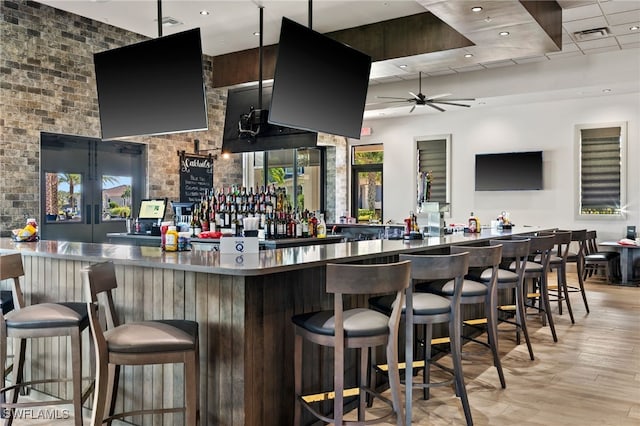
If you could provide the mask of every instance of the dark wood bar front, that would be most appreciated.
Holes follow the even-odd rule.
[[[332,307],[332,300],[325,293],[324,265],[329,262],[382,262],[394,260],[401,253],[416,253],[441,250],[452,244],[480,243],[491,238],[533,232],[535,227],[509,232],[488,231],[471,235],[456,234],[411,242],[378,240],[267,250],[252,256],[221,255],[216,251],[162,252],[160,248],[48,241],[16,243],[8,239],[0,239],[0,252],[21,252],[25,266],[24,292],[29,303],[85,300],[81,287],[80,270],[84,265],[111,260],[115,263],[119,282],[115,302],[123,322],[168,318],[196,320],[200,325],[200,395],[201,425],[287,425],[293,422],[293,330],[290,319],[292,315]],[[171,366],[158,366],[123,369],[117,403],[119,409],[151,408],[182,403],[182,373]],[[66,342],[53,339],[34,343],[30,350],[35,363],[28,369],[27,378],[58,374],[58,363],[66,358]],[[328,354],[305,349],[305,354],[313,353],[304,362],[319,365],[302,380],[316,391],[331,389],[332,374]],[[47,386],[40,390],[64,398],[71,391],[68,386]],[[135,424],[157,424],[161,419],[138,419]],[[163,424],[179,424],[183,418],[177,418],[164,420]],[[352,303],[366,305],[367,299],[363,298]],[[88,356],[88,343],[85,339],[84,356]]]

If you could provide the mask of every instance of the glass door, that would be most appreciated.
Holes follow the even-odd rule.
[[[358,223],[380,223],[383,219],[383,208],[382,204],[383,196],[383,163],[384,157],[382,144],[376,144],[374,145],[361,145],[352,147],[351,206],[353,218],[354,216]]]
[[[43,212],[40,222],[40,233],[42,239],[88,242],[107,242],[107,233],[118,232],[126,232],[126,218],[130,216],[134,206],[138,205],[143,193],[144,183],[144,145],[120,142],[109,142],[91,138],[43,133],[41,137],[41,201]]]

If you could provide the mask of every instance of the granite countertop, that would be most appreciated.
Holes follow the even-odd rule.
[[[456,244],[471,243],[498,237],[538,231],[537,227],[522,228],[520,232],[489,230],[483,230],[483,234],[455,234],[409,241],[395,240],[371,240],[320,245],[263,250],[256,254],[235,255],[209,251],[163,252],[159,247],[146,247],[121,245],[55,241],[15,242],[9,238],[0,238],[0,252],[20,252],[24,255],[96,262],[111,260],[119,264],[182,270],[230,275],[251,276],[268,274],[317,266],[332,262],[340,263],[402,253],[409,253]]]

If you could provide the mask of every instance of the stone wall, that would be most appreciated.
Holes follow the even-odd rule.
[[[0,236],[8,235],[11,229],[22,227],[26,217],[42,218],[43,209],[40,205],[40,132],[47,132],[100,138],[100,128],[93,60],[94,53],[145,40],[144,36],[34,2],[14,0],[0,2],[0,140]],[[210,84],[212,77],[212,58],[205,56],[204,62],[209,120],[209,131],[160,136],[131,138],[130,141],[146,144],[148,149],[148,184],[146,197],[179,198],[178,151],[194,152],[194,139],[200,140],[200,151],[221,147],[227,93],[226,89],[212,89]],[[347,142],[345,138],[328,135],[319,135],[319,145],[336,145],[334,178],[327,192],[327,205],[335,212],[347,211]],[[214,162],[214,187],[220,187],[242,182],[242,154],[232,154],[226,160],[219,156]],[[333,168],[333,159],[328,168]]]
[[[94,53],[145,40],[146,37],[37,3],[25,1],[3,1],[0,5],[0,134],[0,235],[7,235],[11,229],[24,226],[24,217],[41,217],[40,195],[40,131],[100,138],[100,128],[93,60]],[[148,147],[148,192],[145,196],[179,198],[178,151],[194,152],[194,139],[200,139],[200,150],[220,147],[224,122],[226,90],[208,88],[207,92],[209,115],[209,130],[205,132],[184,133],[176,135],[130,138],[132,142],[145,143]],[[241,155],[232,155],[230,159],[218,158],[214,163],[214,185],[225,185],[242,180],[242,168]],[[208,84],[212,76],[212,58],[204,56],[204,73]]]

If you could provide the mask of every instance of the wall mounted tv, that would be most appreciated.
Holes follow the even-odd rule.
[[[371,66],[371,57],[346,45],[314,31],[287,18],[283,18],[280,35],[271,103],[269,110],[269,122],[274,124],[360,139],[360,135]]]
[[[205,89],[203,76],[201,40],[199,28],[170,35],[94,54],[94,58],[102,139],[114,139],[142,135],[152,135],[203,130],[208,129]]]
[[[256,118],[256,122],[250,124],[245,121],[251,110],[261,110],[258,100],[258,86],[251,87],[233,88],[228,91],[222,149],[223,153],[234,153],[312,147],[317,146],[317,133],[269,124],[266,119],[266,110],[262,110],[260,118]],[[271,100],[272,86],[264,84],[262,94],[262,103],[267,106]],[[259,132],[255,137],[245,133],[241,133],[239,127],[241,120],[244,128],[251,128]]]
[[[475,161],[475,191],[537,190],[543,189],[543,170],[542,151],[534,151],[532,152],[518,152],[487,154],[476,154]]]

